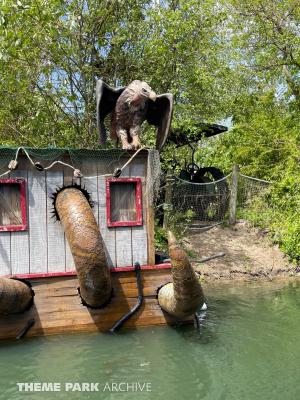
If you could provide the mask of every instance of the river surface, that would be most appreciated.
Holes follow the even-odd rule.
[[[198,332],[193,326],[176,327],[155,327],[123,332],[114,336],[107,334],[79,334],[28,339],[18,342],[1,342],[0,347],[0,400],[21,399],[123,399],[155,399],[172,400],[177,399],[236,400],[294,400],[300,398],[300,286],[297,281],[287,283],[249,284],[233,283],[229,285],[219,284],[207,288],[208,310],[200,315],[200,328]],[[19,391],[17,383],[58,383],[59,392],[31,392]],[[95,383],[88,388],[99,391],[69,391],[82,389],[82,383]],[[69,383],[67,392],[65,383]]]

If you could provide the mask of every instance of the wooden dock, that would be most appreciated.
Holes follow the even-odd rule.
[[[35,323],[26,336],[36,336],[84,331],[98,331],[105,332],[122,316],[130,310],[137,303],[137,290],[135,273],[131,271],[123,272],[112,273],[113,296],[109,304],[103,309],[91,309],[82,305],[77,289],[79,285],[76,276],[66,277],[53,277],[34,279],[30,280],[35,293],[34,304],[31,309],[22,314],[0,317],[0,339],[11,339],[17,336],[30,319],[34,319]],[[173,324],[177,322],[170,316],[165,314],[161,309],[156,298],[157,288],[171,281],[170,268],[165,269],[156,269],[142,270],[142,276],[144,300],[140,309],[124,324],[124,328],[134,328],[158,325]],[[191,318],[184,322],[191,322]]]

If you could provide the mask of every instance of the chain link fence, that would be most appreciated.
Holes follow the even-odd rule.
[[[237,202],[237,208],[240,210],[251,208],[254,202],[255,202],[259,199],[262,200],[266,194],[268,189],[270,188],[271,182],[252,177],[239,173],[238,179]]]
[[[201,229],[230,221],[228,216],[234,214],[234,219],[238,218],[247,219],[247,214],[258,202],[263,206],[267,192],[271,186],[271,182],[244,175],[237,171],[236,180],[237,184],[233,186],[234,172],[219,180],[201,183],[193,183],[174,176],[168,176],[163,187],[164,195],[164,207],[165,211],[164,222],[165,228],[167,224],[167,215],[178,213],[189,216],[186,219],[186,226],[190,229]]]
[[[273,214],[273,210],[268,201],[268,194],[272,186],[272,182],[252,177],[239,173],[238,178],[237,197],[236,218],[245,220],[258,221],[261,214],[267,212]]]
[[[229,206],[230,190],[229,181],[230,175],[217,181],[204,183],[194,183],[185,181],[179,178],[174,178],[172,196],[172,207],[177,211],[184,212],[191,211],[193,224],[206,222],[210,223],[222,221],[225,217]]]

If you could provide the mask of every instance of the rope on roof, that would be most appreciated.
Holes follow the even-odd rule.
[[[23,151],[29,161],[37,170],[41,171],[45,170],[49,170],[58,164],[65,166],[72,169],[75,178],[81,178],[84,176],[79,169],[74,167],[74,166],[59,160],[53,161],[49,166],[45,167],[38,161],[34,162],[26,148],[22,147],[18,147],[16,151],[15,158],[9,162],[7,171],[0,175],[0,178],[8,174],[12,171],[17,169],[18,165],[18,158],[21,150]],[[136,156],[141,150],[145,149],[145,147],[142,147],[135,151],[135,152],[131,157],[121,168],[117,168],[112,174],[106,174],[103,176],[110,176],[119,177],[124,169],[131,163]]]

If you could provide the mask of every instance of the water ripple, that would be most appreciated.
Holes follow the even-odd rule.
[[[106,400],[125,399],[175,399],[232,400],[236,399],[257,400],[263,399],[281,400],[283,396],[288,399],[296,399],[300,390],[297,373],[300,355],[300,342],[298,337],[300,330],[300,290],[299,283],[278,287],[255,284],[245,285],[220,286],[214,291],[208,291],[208,311],[199,313],[200,327],[199,331],[191,326],[150,328],[127,332],[114,336],[96,333],[28,339],[22,342],[9,342],[0,344],[0,400],[53,399],[53,393],[41,393],[26,394],[17,392],[16,382],[99,382],[102,388],[107,382],[150,382],[153,390],[147,393],[131,392],[72,393],[71,397],[63,391],[54,395],[60,399],[102,399]]]

